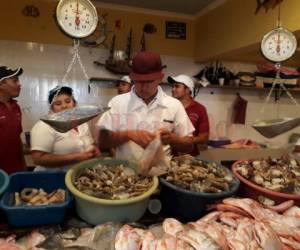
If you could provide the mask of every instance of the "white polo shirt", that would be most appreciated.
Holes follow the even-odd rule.
[[[154,132],[160,128],[166,128],[173,132],[179,136],[185,136],[192,135],[194,128],[181,102],[165,93],[159,85],[157,95],[148,105],[139,97],[136,95],[134,87],[132,89],[129,93],[119,95],[112,98],[108,105],[111,109],[102,115],[97,124],[100,129],[105,129],[113,131],[134,130],[145,130],[150,132]],[[138,160],[144,149],[132,141],[130,141],[118,147],[116,151],[116,157],[125,159]]]
[[[77,127],[77,132],[74,128],[65,133],[60,133],[55,130],[49,125],[42,121],[38,121],[34,126],[31,131],[31,150],[36,150],[44,152],[62,155],[72,153],[83,152],[87,150],[93,144],[93,140],[87,122]],[[71,166],[66,166],[62,168],[50,168],[39,166],[37,166],[35,170],[37,171],[44,170],[66,170]]]

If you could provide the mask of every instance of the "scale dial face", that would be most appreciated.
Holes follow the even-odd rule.
[[[273,62],[281,62],[286,60],[292,57],[296,50],[297,46],[297,42],[296,38],[293,33],[286,29],[282,27],[280,27],[271,31],[264,36],[261,43],[261,50],[263,55],[269,60]]]
[[[93,4],[88,0],[60,0],[57,6],[56,11],[56,17],[59,25],[64,32],[70,36],[76,38],[81,38],[86,37],[92,34],[95,30],[97,26],[98,22],[98,16],[97,11]]]

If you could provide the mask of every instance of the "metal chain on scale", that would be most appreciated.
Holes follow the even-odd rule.
[[[263,104],[259,112],[260,114],[260,115],[264,112],[266,104],[269,102],[271,95],[279,79],[281,79],[280,76],[280,69],[281,65],[280,63],[276,63],[275,66],[277,71],[276,74],[275,78],[272,84],[272,86],[266,98],[265,99]],[[288,90],[284,85],[284,83],[280,83],[280,87],[286,92],[288,96],[297,107],[299,107],[300,106],[298,102],[297,101]]]
[[[79,54],[79,51],[80,41],[75,39],[73,41],[73,55],[72,59],[71,59],[66,71],[62,79],[62,85],[58,90],[51,102],[50,104],[51,106],[53,102],[59,94],[61,88],[66,81],[67,78],[73,67],[77,60],[79,64],[86,79],[89,82],[89,78],[86,72],[86,70],[82,62],[81,58]],[[88,85],[88,89],[90,93],[90,82]]]

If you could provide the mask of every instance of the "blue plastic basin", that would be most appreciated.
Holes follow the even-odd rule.
[[[207,205],[213,203],[218,200],[234,195],[237,191],[241,182],[233,175],[233,181],[231,185],[230,190],[218,193],[208,193],[196,192],[184,189],[173,184],[167,181],[164,178],[160,177],[161,190],[160,197],[161,195],[162,208],[165,214],[170,217],[178,217],[183,220],[188,221],[198,220],[202,216],[206,213],[206,209]],[[230,170],[219,164],[217,164],[220,168],[224,168],[224,169],[232,174]],[[196,159],[203,161],[205,161],[198,157]],[[204,162],[209,162],[208,160]]]
[[[64,180],[66,174],[62,172],[52,172],[42,171],[40,172],[21,172],[10,175],[9,185],[0,202],[0,205],[7,217],[7,219],[10,225],[16,227],[35,226],[61,223],[64,219],[67,210],[73,198],[69,191],[66,188]],[[57,204],[46,205],[30,206],[26,205],[18,206],[14,206],[14,192],[20,192],[25,188],[41,188],[48,193],[49,193],[56,189],[60,188],[66,190],[66,197],[65,202]]]
[[[9,182],[9,177],[7,173],[1,169],[0,170],[0,197],[1,197],[3,193],[4,193],[8,186]]]

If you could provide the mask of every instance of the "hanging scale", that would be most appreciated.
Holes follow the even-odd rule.
[[[89,79],[86,70],[81,60],[79,53],[80,39],[91,35],[96,29],[98,22],[98,16],[95,6],[88,0],[60,0],[57,6],[56,13],[57,22],[64,33],[73,38],[73,56],[62,79],[62,83],[66,83],[66,79],[76,62],[78,62],[88,83]],[[42,122],[43,121],[58,131],[64,133],[77,126],[88,121],[107,110],[108,109],[95,106],[77,106],[74,108],[65,110],[57,113],[53,113],[41,118]],[[57,92],[53,99],[54,101],[60,91]],[[90,93],[90,82],[88,85],[88,90]]]
[[[261,51],[265,58],[274,63],[275,63],[276,75],[273,82],[270,90],[264,102],[260,111],[260,114],[264,112],[265,106],[269,101],[272,93],[276,85],[280,82],[279,87],[284,90],[295,105],[299,107],[299,105],[297,101],[287,89],[282,81],[280,77],[281,67],[282,62],[287,60],[293,56],[296,50],[297,46],[297,40],[294,34],[287,29],[281,26],[280,15],[280,4],[279,6],[278,13],[277,28],[274,29],[266,34],[263,38],[261,42]],[[264,136],[270,138],[274,137],[300,125],[300,118],[280,118],[268,120],[258,120],[251,126]]]

